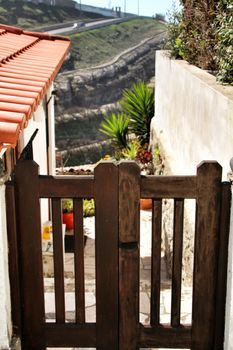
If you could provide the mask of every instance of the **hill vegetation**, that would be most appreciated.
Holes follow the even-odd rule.
[[[37,5],[31,2],[22,1],[16,0],[0,0],[0,23],[5,24],[18,26],[26,29],[33,29],[37,27],[50,25],[65,22],[74,21],[81,18],[96,18],[96,14],[89,13],[85,12],[84,14],[82,11],[82,17],[80,15],[80,11],[76,9],[67,7],[51,6],[42,3]]]
[[[123,51],[140,43],[144,39],[152,37],[166,29],[166,25],[153,19],[145,18],[139,18],[137,19],[133,19],[126,22],[108,26],[100,29],[91,30],[86,32],[76,34],[71,36],[72,46],[70,58],[63,68],[68,69],[76,69],[85,68],[91,66],[95,66],[109,61]]]

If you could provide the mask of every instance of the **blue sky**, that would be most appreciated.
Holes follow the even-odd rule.
[[[171,7],[173,2],[177,4],[180,2],[177,0],[81,0],[81,3],[85,4],[90,5],[109,8],[110,7],[121,6],[121,8],[124,12],[124,6],[126,3],[126,11],[138,14],[138,2],[139,4],[139,14],[142,15],[151,16],[156,13],[159,13],[166,14],[167,12]],[[76,2],[80,3],[80,0],[76,0]]]

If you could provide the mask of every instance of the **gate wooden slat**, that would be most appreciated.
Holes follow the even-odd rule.
[[[219,252],[218,274],[217,281],[217,287],[216,310],[216,315],[215,338],[215,345],[214,350],[222,350],[224,342],[225,317],[227,280],[228,249],[229,239],[230,216],[231,204],[231,185],[228,181],[222,184],[221,205],[220,233]]]
[[[119,350],[135,350],[139,348],[139,262],[140,258],[139,253],[139,230],[140,218],[139,214],[140,192],[140,168],[133,162],[122,162],[119,166],[119,237],[120,241],[119,258],[119,295],[120,309]]]
[[[176,327],[180,325],[181,298],[181,290],[182,268],[182,260],[183,238],[183,230],[184,208],[184,199],[174,199],[174,224],[173,247],[173,254],[172,277],[172,290],[171,313],[171,326]]]
[[[96,318],[97,340],[97,350],[118,350],[118,262],[118,169],[113,163],[107,162],[102,162],[94,170],[95,180],[94,188],[95,194],[95,207],[96,219],[95,224],[96,230],[95,234],[96,248]]]
[[[64,277],[64,271],[63,238],[62,228],[61,211],[61,202],[59,198],[52,198],[52,210],[53,232],[53,240],[54,262],[54,269],[55,291],[55,299],[56,323],[65,323],[65,300]]]
[[[151,318],[150,323],[154,326],[159,325],[160,321],[160,299],[161,277],[161,240],[162,218],[162,199],[153,201],[152,214],[152,253],[151,276]]]
[[[45,350],[44,329],[43,327],[45,314],[44,309],[44,296],[43,281],[42,258],[41,226],[40,217],[40,212],[38,172],[38,165],[32,161],[20,161],[16,166],[15,172],[18,226],[20,245],[20,251],[19,251],[21,267],[21,291],[23,312],[22,317],[22,349],[29,350]]]
[[[83,199],[74,199],[74,255],[75,277],[75,294],[76,316],[76,323],[85,323],[85,296],[84,273],[84,242],[83,219]]]
[[[18,251],[17,247],[18,247],[17,235],[16,220],[15,194],[15,188],[13,182],[7,182],[6,187],[6,203],[7,225],[8,244],[9,250],[9,269],[11,292],[11,303],[12,315],[13,331],[15,335],[20,336],[21,332],[21,316],[20,293],[20,275]]]
[[[197,170],[197,200],[196,221],[195,238],[194,261],[193,299],[192,330],[192,350],[214,350],[214,345],[215,311],[217,274],[218,260],[218,250],[219,238],[218,240],[219,227],[221,192],[221,166],[215,162],[210,162],[206,163],[201,163]]]

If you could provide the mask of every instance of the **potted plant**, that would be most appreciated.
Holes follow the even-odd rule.
[[[71,199],[63,199],[62,202],[62,210],[63,214],[62,216],[63,220],[63,224],[66,224],[66,229],[68,230],[72,230],[74,226],[74,222],[73,207],[73,200]]]

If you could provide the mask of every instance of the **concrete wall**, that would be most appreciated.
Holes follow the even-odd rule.
[[[155,117],[152,123],[152,127],[154,138],[156,133],[164,148],[166,153],[167,160],[173,173],[180,174],[195,174],[197,165],[203,160],[216,160],[223,166],[223,178],[227,179],[227,174],[230,170],[229,165],[229,161],[233,154],[233,87],[226,87],[216,84],[216,79],[211,75],[194,66],[190,65],[184,61],[170,60],[164,51],[157,51],[156,58],[156,76]]]
[[[230,233],[229,246],[229,250],[228,271],[227,292],[226,312],[226,316],[225,335],[225,339],[224,350],[233,350],[233,203],[232,201],[231,216]]]
[[[4,184],[0,183],[0,349],[9,349],[9,341],[11,337],[12,333],[11,316],[10,291],[9,283],[8,264],[8,257],[7,236],[6,223],[5,200],[5,188]]]
[[[229,86],[222,86],[216,83],[215,77],[183,61],[170,60],[168,56],[165,52],[159,51],[156,55],[156,71],[155,114],[151,127],[151,143],[153,144],[159,141],[165,155],[168,170],[171,174],[186,175],[196,174],[196,166],[203,160],[216,160],[223,166],[223,180],[227,179],[228,172],[230,172],[229,161],[233,155],[233,87]],[[228,273],[228,286],[226,310],[225,350],[233,350],[233,230],[233,207],[232,205],[229,250]],[[193,253],[188,247],[186,253]]]

